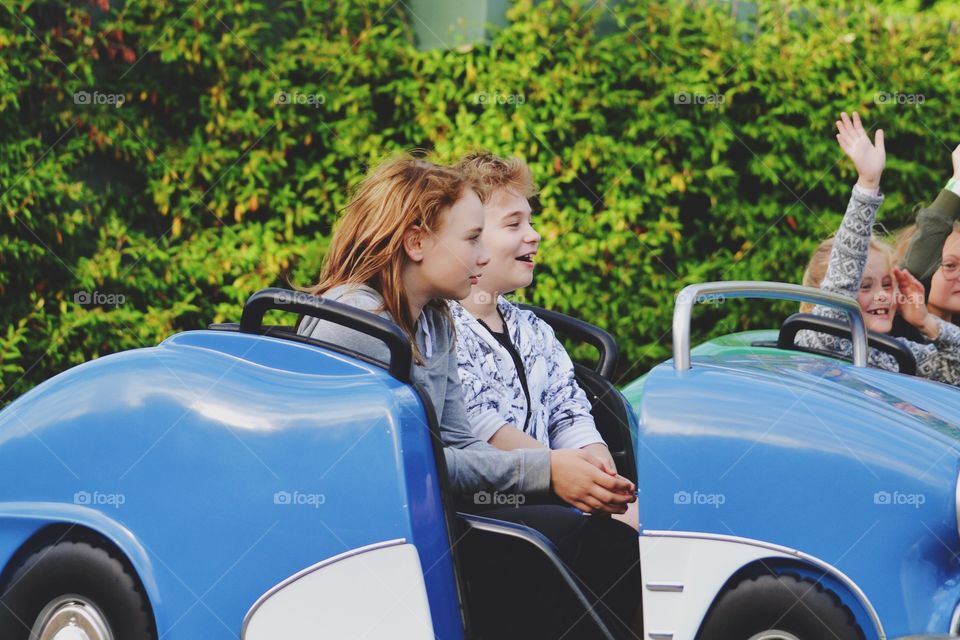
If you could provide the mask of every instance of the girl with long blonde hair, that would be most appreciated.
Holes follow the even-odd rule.
[[[950,384],[960,384],[960,329],[927,311],[922,284],[908,271],[895,266],[894,250],[872,234],[876,213],[884,198],[879,189],[885,158],[883,130],[876,131],[875,143],[871,141],[863,127],[859,115],[854,111],[852,121],[844,112],[837,124],[839,145],[853,162],[859,175],[841,225],[835,236],[822,243],[812,258],[804,277],[804,284],[818,287],[857,300],[861,308],[867,330],[889,334],[897,312],[929,342],[921,343],[897,336],[898,341],[914,355],[917,363],[917,375]],[[811,331],[801,331],[797,337],[799,345],[849,355],[853,350],[849,340]],[[870,349],[869,361],[872,366],[897,371],[898,365],[892,355]],[[844,318],[845,312],[829,307],[816,305],[812,313],[829,317]]]
[[[484,224],[484,208],[470,181],[457,171],[403,155],[379,164],[359,185],[334,232],[318,283],[305,291],[386,317],[396,323],[410,339],[416,360],[411,377],[432,402],[438,421],[450,485],[460,501],[458,508],[527,524],[553,540],[567,564],[590,588],[597,606],[611,610],[629,623],[640,598],[639,569],[625,576],[623,567],[639,567],[637,533],[606,517],[585,518],[568,506],[599,515],[625,512],[628,504],[636,501],[636,486],[585,451],[577,449],[529,449],[501,450],[473,435],[464,405],[459,378],[453,326],[445,301],[465,298],[480,278],[489,259],[480,237]],[[510,599],[517,608],[498,607],[496,621],[483,619],[501,629],[544,637],[573,632],[569,637],[590,637],[584,622],[556,605],[562,598],[538,598],[531,604],[522,589]],[[306,316],[299,324],[298,332],[382,361],[388,360],[388,350],[379,340],[333,323]],[[504,563],[503,572],[515,571],[497,587],[504,592],[529,584],[529,558],[522,555]],[[554,503],[515,507],[476,499],[490,492],[511,495],[511,504],[529,505],[538,500]],[[547,592],[556,587],[549,580],[535,588]],[[556,504],[557,497],[569,506]]]

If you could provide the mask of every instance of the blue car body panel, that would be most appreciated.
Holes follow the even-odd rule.
[[[268,589],[299,570],[350,549],[402,537],[419,550],[436,635],[447,639],[463,636],[432,443],[423,407],[415,391],[377,367],[320,347],[274,338],[223,331],[192,331],[173,336],[156,347],[127,351],[82,364],[43,383],[0,412],[0,558],[5,564],[30,535],[50,524],[82,524],[108,538],[125,553],[142,580],[153,605],[159,636],[171,639],[237,638],[246,610]]]
[[[642,526],[646,530],[696,531],[758,540],[802,551],[835,566],[860,586],[878,613],[888,637],[921,632],[945,633],[960,596],[960,574],[956,487],[960,458],[960,392],[953,387],[877,369],[857,368],[835,359],[772,349],[757,349],[755,354],[733,354],[721,348],[695,350],[692,369],[678,373],[668,360],[624,390],[640,416],[637,446]]]
[[[298,571],[346,551],[401,538],[417,546],[436,637],[462,638],[463,630],[432,440],[420,396],[381,368],[315,345],[231,331],[191,331],[172,336],[157,347],[127,351],[80,365],[40,385],[0,412],[0,561],[9,573],[13,556],[34,534],[52,525],[83,526],[107,538],[124,553],[145,586],[162,638],[236,638],[247,609],[267,590]],[[960,391],[940,384],[879,370],[858,368],[831,358],[767,348],[750,351],[747,339],[729,338],[694,350],[693,369],[679,373],[666,361],[624,389],[637,414],[635,449],[639,473],[641,530],[697,532],[760,541],[805,553],[833,566],[860,588],[891,638],[912,633],[945,633],[960,597],[960,567],[956,484],[960,465]],[[869,638],[873,628],[861,604],[834,576],[823,579],[849,605]],[[792,570],[818,575],[798,558]]]

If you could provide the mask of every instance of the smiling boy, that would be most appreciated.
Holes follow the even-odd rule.
[[[457,330],[458,367],[468,415],[476,436],[504,450],[523,448],[581,449],[598,459],[609,473],[616,474],[615,463],[594,422],[588,397],[576,382],[572,361],[548,324],[506,300],[503,295],[532,284],[541,237],[533,227],[529,198],[536,192],[528,165],[516,158],[500,158],[488,153],[479,153],[466,157],[455,167],[473,181],[484,205],[485,221],[482,238],[490,260],[468,297],[450,306]],[[636,528],[636,509],[631,509],[624,520]]]
[[[483,204],[485,218],[482,239],[489,260],[467,298],[449,304],[455,322],[458,368],[468,419],[476,436],[503,450],[539,448],[582,450],[595,464],[611,476],[619,477],[610,453],[594,423],[588,398],[576,381],[572,362],[550,326],[530,311],[523,310],[503,298],[503,294],[531,285],[541,238],[532,225],[530,199],[535,192],[531,171],[517,158],[504,159],[485,152],[465,157],[454,167],[471,181]],[[580,509],[593,515],[556,520],[575,531],[579,525],[603,533],[594,543],[584,542],[579,567],[590,566],[597,583],[610,585],[606,600],[619,621],[643,637],[637,533],[639,519],[636,502],[613,509],[596,495],[584,496]],[[519,517],[516,509],[507,507],[490,512],[491,517],[513,520]],[[576,512],[560,507],[569,516]]]

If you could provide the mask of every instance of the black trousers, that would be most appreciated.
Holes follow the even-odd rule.
[[[474,635],[480,638],[541,638],[545,640],[595,638],[599,635],[595,624],[542,555],[525,542],[490,534],[478,537],[471,533],[460,543],[460,555],[470,591],[468,598]],[[541,533],[555,545],[561,559],[576,577],[583,592],[609,628],[624,638],[642,638],[639,630],[632,632],[632,625],[641,603],[641,584],[638,537],[634,528],[608,517],[583,515],[566,506],[552,505],[482,508],[470,505],[469,513],[525,525]]]

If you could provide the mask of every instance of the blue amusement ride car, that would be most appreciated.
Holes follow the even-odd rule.
[[[539,556],[602,638],[617,638],[615,627],[595,609],[545,537],[521,525],[456,512],[446,478],[432,407],[411,380],[411,348],[400,328],[383,318],[310,295],[271,288],[249,298],[239,322],[175,334],[157,346],[105,356],[55,376],[0,411],[0,638],[70,640],[353,638],[473,638],[476,621],[496,613],[474,581],[476,567],[496,566],[495,550],[506,540]],[[547,310],[533,309],[562,335],[598,348],[596,366],[574,365],[599,427],[622,473],[638,481],[645,637],[650,640],[797,640],[955,637],[960,627],[958,497],[960,394],[956,389],[910,376],[911,361],[894,342],[867,333],[855,302],[813,289],[777,283],[732,282],[697,285],[680,292],[674,315],[674,357],[618,391],[611,382],[618,352],[613,337],[587,323]],[[812,301],[849,310],[849,326],[811,316],[791,316],[778,331],[734,333],[690,349],[690,319],[696,303],[737,296]],[[263,321],[269,310],[317,316],[378,338],[389,347],[390,362],[379,362]],[[855,345],[852,362],[792,345],[801,328],[846,335]],[[866,368],[867,345],[896,354],[902,373]]]
[[[732,282],[694,285],[680,292],[674,313],[672,358],[622,389],[638,415],[637,443],[645,629],[648,639],[884,639],[924,633],[937,638],[956,637],[960,624],[960,540],[958,533],[958,474],[960,463],[960,389],[907,375],[916,368],[911,354],[887,337],[867,333],[856,301],[799,286],[780,283]],[[691,307],[732,297],[776,298],[832,305],[847,310],[850,327],[815,316],[791,315],[779,330],[731,334],[689,350]],[[808,353],[793,344],[798,329],[815,329],[853,340],[853,363],[830,354]],[[867,344],[897,356],[902,374],[866,367]]]

